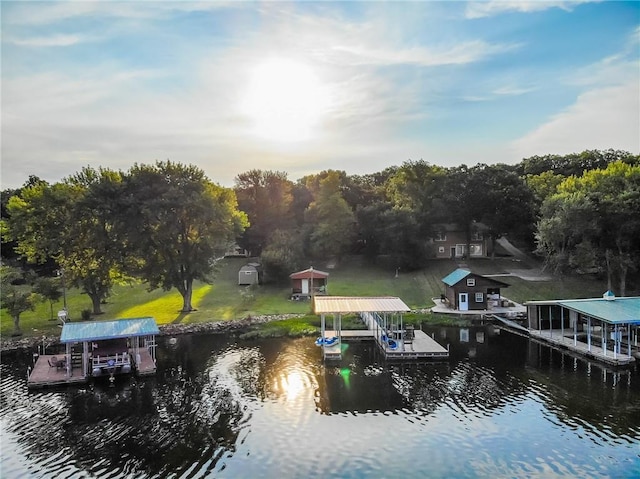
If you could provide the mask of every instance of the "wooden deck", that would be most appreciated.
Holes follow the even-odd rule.
[[[540,330],[527,328],[505,318],[493,314],[491,318],[497,320],[504,325],[505,330],[528,337],[533,340],[547,345],[554,348],[569,351],[580,357],[593,359],[612,366],[626,366],[635,363],[636,359],[633,354],[629,355],[627,346],[619,353],[614,354],[614,351],[610,349],[604,350],[601,346],[600,338],[594,335],[590,348],[587,342],[579,340],[574,341],[573,332],[569,330]]]
[[[53,367],[49,365],[49,360],[54,357],[63,357],[60,355],[40,355],[37,360],[27,380],[27,387],[32,388],[61,385],[87,382],[88,378],[82,374],[82,367],[72,368],[68,376],[66,368]]]
[[[597,360],[613,366],[626,366],[637,361],[633,355],[630,356],[626,350],[616,354],[611,350],[606,350],[595,344],[598,342],[596,338],[592,338],[592,343],[590,347],[586,342],[580,341],[574,341],[572,332],[570,336],[563,336],[561,330],[544,330],[542,331],[529,329],[530,338],[543,342],[555,347],[575,352],[585,357]]]
[[[64,355],[40,355],[37,359],[35,364],[28,377],[26,385],[30,388],[43,388],[49,386],[58,386],[72,384],[86,383],[91,379],[91,375],[84,375],[80,365],[71,368],[68,375],[66,367],[57,367],[49,365],[49,359],[56,357],[61,359]],[[146,376],[156,374],[156,365],[152,358],[150,353],[146,350],[140,350],[140,360],[136,362],[134,369],[134,373],[139,376]]]
[[[341,333],[342,341],[355,341],[374,340],[387,359],[392,360],[428,359],[443,358],[448,358],[449,351],[421,330],[414,330],[414,337],[412,341],[405,341],[401,339],[395,340],[398,346],[397,349],[391,349],[388,344],[376,338],[376,332],[372,330],[343,330]],[[340,344],[324,347],[324,355],[325,359],[341,359],[341,351]],[[337,336],[337,331],[326,331],[324,336],[329,337]]]

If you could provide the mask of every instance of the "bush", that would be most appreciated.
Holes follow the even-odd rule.
[[[92,313],[90,309],[85,309],[81,311],[81,320],[83,321],[87,321],[91,320],[91,315]]]

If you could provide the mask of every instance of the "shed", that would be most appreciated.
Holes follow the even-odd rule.
[[[501,288],[510,286],[503,282],[487,277],[476,274],[468,270],[459,268],[454,271],[441,280],[445,283],[445,292],[444,296],[453,309],[462,311],[475,310],[483,310],[488,309],[492,306],[499,306],[501,301]]]
[[[261,265],[258,263],[248,263],[240,268],[238,275],[238,285],[246,285],[261,284]]]
[[[327,295],[327,286],[329,273],[318,270],[311,267],[310,268],[290,274],[292,290],[292,299],[296,299],[307,298],[316,295]]]

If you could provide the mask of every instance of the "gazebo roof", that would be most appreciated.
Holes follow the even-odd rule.
[[[296,279],[327,278],[330,274],[313,268],[308,268],[308,269],[297,272],[290,274],[290,279]]]
[[[352,297],[330,296],[315,296],[313,306],[315,314],[332,313],[384,312],[407,312],[411,310],[400,298],[394,297]]]
[[[159,330],[154,318],[150,317],[143,317],[145,318],[124,319],[105,321],[97,321],[77,322],[73,323],[67,322],[63,327],[60,339],[61,343],[69,343],[87,341],[93,341],[144,336],[159,334]]]

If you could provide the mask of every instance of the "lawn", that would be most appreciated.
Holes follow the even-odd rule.
[[[219,320],[241,319],[249,316],[294,313],[312,314],[310,301],[289,301],[290,285],[277,286],[269,285],[246,287],[236,285],[238,269],[248,261],[243,258],[228,258],[222,261],[213,285],[198,283],[194,287],[193,304],[197,311],[187,314],[181,313],[182,299],[177,291],[147,290],[143,284],[116,286],[106,304],[102,305],[103,314],[92,319],[112,319],[130,317],[153,316],[160,325],[175,323],[187,324]],[[328,291],[330,295],[359,296],[398,296],[412,309],[428,308],[433,305],[431,298],[438,298],[443,290],[442,278],[458,267],[452,260],[432,260],[424,270],[412,272],[399,271],[397,278],[395,269],[366,264],[361,257],[348,257],[331,270],[320,264],[313,264],[318,269],[329,272]],[[541,299],[599,297],[606,289],[606,283],[583,278],[565,278],[553,281],[528,281],[511,276],[497,278],[511,286],[502,290],[503,295],[517,302]],[[22,313],[20,323],[24,336],[57,335],[60,330],[56,320],[52,320],[49,302],[39,304],[36,310]],[[509,259],[499,258],[495,260],[481,259],[468,261],[470,270],[483,274],[507,273],[513,264]],[[67,290],[67,303],[72,320],[79,320],[82,310],[92,307],[89,298],[75,289]],[[0,335],[7,336],[13,332],[13,321],[3,309],[0,313]],[[53,316],[63,306],[61,301],[53,305]]]

